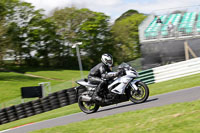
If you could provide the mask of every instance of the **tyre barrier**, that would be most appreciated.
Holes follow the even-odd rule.
[[[12,106],[6,108],[0,109],[0,125],[14,121],[42,113],[45,112],[62,107],[76,103],[77,103],[78,99],[78,96],[85,91],[87,90],[84,88],[79,87],[78,89],[76,88],[71,88],[63,90],[49,94],[48,96],[24,103]]]

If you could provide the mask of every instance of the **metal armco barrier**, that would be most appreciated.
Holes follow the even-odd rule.
[[[77,103],[78,98],[79,94],[80,94],[86,90],[83,88],[76,89],[74,88],[69,88],[71,89],[67,89],[52,93],[47,96],[43,98],[38,99],[33,101],[28,102],[13,106],[5,108],[0,110],[0,125],[24,118],[28,117],[45,112],[55,109],[72,104]]]
[[[200,73],[200,57],[196,58],[194,58],[189,60],[183,61],[176,63],[166,65],[158,67],[157,67],[150,69],[139,72],[139,79],[146,83],[147,84],[156,83],[165,81],[173,79],[178,78],[195,74]]]
[[[200,73],[200,57],[196,58],[194,58],[189,60],[183,61],[176,63],[171,64],[158,67],[154,68],[153,67],[153,71],[155,79],[155,83],[161,82],[173,79],[182,77],[191,75],[195,74]]]
[[[153,69],[149,69],[139,72],[139,78],[137,78],[147,84],[151,84],[154,83],[155,79],[154,81],[154,76]]]

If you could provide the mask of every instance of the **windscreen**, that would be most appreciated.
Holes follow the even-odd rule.
[[[132,67],[130,65],[126,63],[123,63],[118,66],[119,70],[121,68],[127,68]]]

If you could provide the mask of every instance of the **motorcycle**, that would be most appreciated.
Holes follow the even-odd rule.
[[[145,102],[148,99],[149,95],[149,89],[147,85],[141,81],[136,79],[139,75],[137,71],[127,63],[122,63],[118,68],[119,74],[120,72],[119,76],[110,81],[108,81],[108,85],[107,89],[105,89],[99,94],[102,98],[102,101],[96,101],[93,97],[95,90],[98,85],[96,85],[89,83],[87,79],[84,79],[76,81],[80,86],[75,89],[85,88],[85,91],[78,96],[78,104],[80,108],[83,112],[88,114],[96,112],[99,108],[100,106],[102,107],[127,101],[131,101],[136,104]],[[114,73],[116,72],[112,72],[110,73]]]

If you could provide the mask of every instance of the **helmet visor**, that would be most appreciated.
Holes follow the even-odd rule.
[[[113,60],[107,60],[106,58],[107,65],[112,66],[113,62]]]

